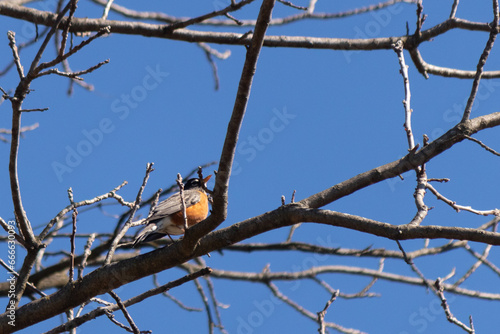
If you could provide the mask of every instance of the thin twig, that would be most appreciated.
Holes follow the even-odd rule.
[[[274,18],[270,21],[270,26],[290,24],[299,21],[309,19],[323,20],[334,19],[338,19],[377,11],[401,3],[415,4],[418,0],[389,0],[382,2],[341,12],[327,13],[320,12],[314,13],[317,0],[310,0],[307,8],[307,12],[290,15],[290,16]],[[169,15],[162,12],[150,12],[133,10],[113,3],[110,9],[128,18],[137,19],[143,21],[155,21],[163,23],[175,23],[187,20],[187,18],[180,18]],[[217,26],[232,26],[236,25],[251,26],[256,26],[256,20],[252,19],[244,20],[238,20],[239,23],[231,19],[227,20],[213,19],[205,19],[200,22],[195,22],[195,24]],[[101,5],[106,5],[107,0],[91,0]],[[231,0],[232,6],[237,5],[234,0]]]
[[[219,329],[223,334],[227,334],[227,332],[224,327],[222,323],[222,319],[218,308],[222,308],[226,309],[230,306],[220,303],[217,299],[215,293],[215,288],[211,279],[208,275],[203,276],[203,277],[207,285],[208,291],[210,295],[212,302],[213,308],[217,321],[217,323],[215,323],[215,327],[219,328]],[[194,260],[201,266],[206,266],[206,264],[203,258],[199,257]]]
[[[454,2],[452,6],[451,12],[449,17],[451,18],[455,18],[455,17],[459,3],[459,0],[454,0]]]
[[[208,333],[213,334],[215,325],[215,323],[213,320],[210,306],[206,295],[205,292],[198,279],[193,280],[193,281],[205,307],[206,315],[207,313],[208,327]]]
[[[21,109],[18,111],[23,112],[32,112],[37,111],[41,112],[49,110],[49,108],[33,108],[31,109]]]
[[[443,288],[441,279],[438,278],[435,282],[434,286],[436,294],[437,294],[441,301],[441,305],[445,313],[447,320],[452,323],[456,325],[471,334],[475,333],[475,331],[472,325],[471,324],[471,328],[468,327],[457,319],[455,318],[453,314],[452,314],[446,299],[443,292]]]
[[[308,10],[308,7],[305,7],[296,5],[289,1],[281,0],[276,0],[279,2],[285,5],[295,9],[304,10]]]
[[[13,234],[17,242],[25,248],[27,247],[23,238],[17,233],[16,233],[13,224],[12,226],[6,223],[4,219],[0,217],[0,224],[2,227],[7,233],[7,235],[12,234]],[[6,240],[8,239],[8,235],[5,239]]]
[[[474,142],[478,144],[482,147],[489,152],[494,154],[495,155],[500,156],[500,153],[491,148],[486,145],[481,141],[468,135],[464,135],[465,138]]]
[[[242,21],[239,20],[234,17],[228,13],[225,13],[224,16],[225,16],[237,24],[238,26],[242,26],[243,25]]]
[[[87,242],[84,248],[84,253],[81,261],[79,266],[78,275],[78,279],[82,279],[83,277],[83,272],[87,264],[88,257],[91,255],[91,248],[96,236],[96,233],[92,233],[88,238]]]
[[[207,60],[209,63],[212,69],[214,79],[215,83],[215,90],[217,91],[219,90],[220,82],[218,74],[218,70],[217,65],[213,59],[211,53],[205,50],[205,53]]]
[[[91,36],[87,39],[83,41],[78,45],[69,50],[66,54],[57,57],[51,61],[43,63],[37,66],[33,71],[33,77],[35,78],[39,76],[44,75],[45,72],[41,72],[41,71],[54,66],[59,63],[73,55],[89,44],[96,39],[102,36],[106,35],[110,33],[110,26],[105,27],[100,29],[96,34]],[[92,71],[109,62],[107,60],[101,62],[87,70],[75,73],[85,74]]]
[[[400,72],[403,78],[404,82],[405,99],[403,101],[405,112],[405,119],[404,126],[406,133],[408,142],[409,150],[413,150],[415,146],[414,136],[413,135],[411,121],[411,116],[413,111],[410,105],[411,95],[409,78],[408,71],[408,67],[405,62],[404,55],[404,45],[402,40],[398,40],[395,44],[392,45],[393,49],[397,54],[400,66]]]
[[[46,26],[40,34],[40,35],[36,34],[36,36],[30,40],[27,41],[18,45],[17,44],[17,48],[16,52],[19,53],[22,49],[30,46],[38,42],[39,37],[44,35],[49,31],[50,27],[51,26]],[[0,70],[0,76],[2,76],[8,72],[15,64],[17,69],[18,69],[18,65],[14,59],[2,70]]]
[[[487,259],[483,251],[483,255],[480,254],[476,252],[467,244],[464,247],[465,249],[480,261],[490,268],[492,270],[499,276],[500,276],[500,268],[497,267],[497,266]]]
[[[104,265],[110,264],[113,258],[113,256],[120,241],[125,235],[128,230],[131,226],[135,214],[140,207],[140,204],[142,200],[142,194],[146,186],[151,172],[154,171],[153,163],[148,163],[146,169],[145,175],[143,179],[143,182],[137,194],[136,199],[132,208],[131,212],[127,221],[117,235],[114,237],[109,250],[104,261]]]
[[[71,186],[68,190],[68,195],[70,202],[71,206],[73,206],[72,223],[72,232],[70,240],[71,244],[70,262],[69,277],[69,282],[72,282],[74,278],[74,269],[75,261],[74,263],[75,255],[75,241],[76,229],[77,229],[76,225],[78,212],[76,208],[74,205],[73,192]]]
[[[190,25],[197,24],[214,17],[225,15],[230,12],[235,11],[248,4],[255,0],[243,0],[236,4],[232,4],[221,10],[212,12],[201,16],[189,19],[176,22],[169,25],[163,30],[167,33],[172,33],[174,30],[184,28]]]
[[[320,326],[319,330],[317,331],[321,334],[325,334],[326,330],[326,328],[324,320],[327,310],[330,306],[336,299],[339,294],[339,290],[336,290],[332,295],[332,296],[326,304],[323,310],[317,313],[318,315],[318,322]]]
[[[113,312],[106,310],[105,313],[109,320],[116,325],[121,328],[128,332],[134,332],[132,328],[129,327],[115,319],[115,314],[114,316]]]
[[[105,6],[102,17],[101,18],[101,19],[106,20],[108,16],[109,12],[110,9],[112,5],[114,0],[107,0],[106,6]]]
[[[317,315],[301,306],[301,305],[292,300],[282,293],[279,290],[272,282],[265,283],[277,298],[284,302],[300,313],[309,318],[317,322]],[[360,334],[365,333],[355,329],[347,328],[331,322],[323,322],[324,326],[327,327],[332,328],[342,333],[355,334],[353,333]]]
[[[431,184],[427,183],[426,188],[430,190],[436,197],[437,199],[442,201],[452,207],[455,211],[460,212],[461,210],[470,212],[475,214],[484,216],[493,215],[497,216],[500,215],[500,210],[498,209],[486,210],[476,210],[474,209],[470,206],[464,206],[456,204],[456,202],[449,199],[444,196],[437,191]]]
[[[0,258],[0,265],[4,267],[9,273],[17,277],[19,277],[19,275],[13,268],[3,261],[4,260]],[[46,298],[47,294],[40,290],[33,284],[30,282],[28,282],[27,285],[36,292],[42,296]]]
[[[46,48],[50,40],[59,27],[63,19],[65,14],[72,8],[73,1],[69,1],[65,8],[58,14],[56,20],[47,34],[42,44],[32,62],[29,70],[28,75],[31,75],[33,79],[39,70],[36,70],[39,65],[39,63]],[[59,56],[55,59],[60,58]],[[51,66],[46,66],[49,67]]]
[[[113,291],[109,291],[108,293],[114,300],[115,298],[116,303],[122,312],[129,323],[132,329],[134,334],[138,334],[142,333],[140,331],[133,320],[119,296]]]
[[[122,197],[116,194],[117,191],[127,184],[127,181],[124,182],[112,190],[102,195],[97,196],[92,199],[78,202],[74,203],[74,207],[79,208],[78,207],[91,205],[98,202],[108,198],[113,198],[117,200],[121,204],[129,207],[133,207],[133,203],[129,203],[124,201]],[[41,240],[45,239],[45,238],[55,223],[61,219],[66,216],[66,214],[72,210],[73,206],[69,205],[58,213],[54,218],[50,220],[50,221],[38,237]]]
[[[424,219],[427,215],[429,208],[425,204],[424,199],[426,192],[427,180],[427,176],[425,168],[425,165],[422,165],[418,171],[417,169],[417,186],[414,194],[415,202],[417,209],[417,213],[410,223],[407,225],[419,226]]]
[[[228,59],[231,55],[231,50],[228,49],[222,53],[211,47],[206,43],[202,42],[196,44],[203,49],[205,51],[219,59],[223,60]]]
[[[15,64],[18,72],[19,78],[22,79],[24,78],[24,69],[21,63],[18,50],[16,43],[15,36],[15,32],[9,30],[8,34],[8,38],[10,42],[9,45],[11,47]]]
[[[472,107],[478,91],[480,82],[483,74],[484,67],[495,42],[498,32],[498,23],[499,19],[498,6],[498,0],[493,0],[494,20],[491,26],[490,34],[487,42],[482,54],[481,55],[477,65],[476,75],[475,75],[471,90],[463,115],[461,122],[462,123],[466,121],[470,118]]]
[[[407,256],[407,254],[398,239],[396,242],[403,255],[405,261],[415,273],[419,276],[422,281],[422,283],[426,286],[431,290],[435,292],[435,287],[431,284],[429,282],[425,277],[422,272],[418,269],[411,258]]]
[[[424,22],[426,18],[426,15],[422,15],[423,9],[422,0],[418,0],[417,3],[417,8],[416,12],[417,16],[417,21],[416,26],[415,37],[416,35],[418,39],[419,38],[421,37],[421,30]]]
[[[185,233],[187,233],[188,227],[188,220],[186,210],[186,205],[184,195],[184,186],[182,177],[180,173],[179,174],[178,172],[176,181],[179,188],[179,190],[181,205],[183,217],[183,224]]]
[[[428,178],[427,181],[430,182],[435,182],[446,183],[450,181],[450,179],[448,178]]]
[[[71,22],[77,7],[77,4],[78,0],[71,0],[70,2],[71,6],[68,17],[66,21],[66,24],[63,30],[62,35],[62,39],[60,47],[59,52],[58,51],[59,56],[63,56],[64,54],[65,49],[70,27],[71,27]]]
[[[186,305],[178,299],[170,294],[166,291],[162,293],[164,296],[168,298],[176,304],[181,308],[187,311],[198,312],[202,312],[202,309],[200,308],[191,307]],[[160,285],[158,281],[158,275],[154,273],[153,278],[153,283],[156,288],[160,287]]]
[[[490,245],[486,245],[482,255],[478,259],[469,269],[466,273],[453,284],[454,286],[458,286],[462,284],[467,279],[483,264],[485,259],[488,257],[490,250],[492,246]],[[469,247],[471,246],[467,245],[463,247],[473,254],[476,253]]]

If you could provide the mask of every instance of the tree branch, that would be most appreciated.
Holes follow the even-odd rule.
[[[418,44],[432,39],[453,29],[463,29],[467,30],[491,32],[491,26],[487,23],[473,22],[456,18],[450,18],[435,26],[421,32],[421,36],[417,41],[406,35],[401,36],[366,39],[324,38],[293,36],[265,36],[263,46],[268,47],[284,47],[318,49],[347,50],[364,50],[391,49],[393,44],[402,39],[406,49],[411,50],[412,60],[416,61],[415,56]],[[164,32],[164,25],[149,24],[140,22],[114,21],[103,21],[99,19],[73,18],[70,32],[81,32],[98,31],[105,26],[109,26],[112,33],[139,35],[150,37],[164,38],[189,42],[201,42],[234,45],[250,45],[251,37],[244,34],[228,32],[213,32],[179,29],[169,33]],[[0,2],[0,14],[42,25],[52,25],[56,19],[56,15],[52,13],[24,7],[6,2]],[[444,69],[432,65],[426,65],[433,68],[426,70],[432,74],[465,78],[473,78],[477,71],[446,70],[438,70],[433,73],[433,69]],[[482,74],[482,78],[493,78],[500,77],[500,71],[487,71]],[[422,72],[424,63],[416,63],[417,68]]]
[[[225,220],[227,213],[228,191],[230,176],[239,134],[247,106],[256,69],[257,63],[274,6],[275,0],[264,0],[260,9],[254,34],[252,35],[247,52],[236,96],[232,114],[228,126],[220,158],[218,171],[216,177],[213,197],[212,214],[204,223],[195,225],[190,231],[188,236],[183,239],[183,244],[192,249],[195,243],[201,236],[214,229]]]

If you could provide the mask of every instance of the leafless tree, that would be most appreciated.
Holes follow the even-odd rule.
[[[328,312],[338,299],[369,298],[377,294],[370,291],[379,280],[426,287],[436,296],[443,308],[443,316],[455,326],[469,333],[475,333],[473,320],[456,318],[445,296],[456,294],[484,300],[500,301],[500,294],[464,288],[463,284],[481,266],[500,276],[500,270],[488,257],[493,245],[500,245],[500,235],[496,230],[500,217],[499,209],[478,210],[441,195],[438,185],[449,180],[427,176],[426,164],[442,153],[466,140],[477,144],[493,155],[500,155],[495,149],[475,138],[474,133],[500,126],[500,112],[492,112],[475,118],[471,112],[481,80],[500,78],[500,71],[486,71],[485,66],[499,31],[499,15],[498,0],[492,0],[491,22],[472,22],[456,16],[459,0],[453,1],[449,17],[439,24],[424,29],[425,18],[422,1],[392,0],[344,12],[320,13],[315,10],[316,0],[311,0],[304,8],[283,0],[261,0],[258,17],[238,18],[239,13],[254,0],[231,0],[226,7],[192,18],[176,17],[160,12],[142,12],[123,7],[110,0],[92,0],[104,9],[100,18],[78,18],[77,0],[58,1],[56,13],[30,8],[30,0],[0,1],[0,15],[32,23],[37,27],[37,39],[21,45],[16,44],[16,32],[8,31],[8,41],[12,54],[11,60],[1,59],[5,66],[1,74],[15,69],[20,79],[17,87],[2,87],[3,108],[10,104],[12,111],[12,128],[0,129],[0,139],[10,146],[8,174],[16,223],[0,218],[0,223],[5,231],[1,240],[10,249],[15,244],[27,252],[18,271],[9,261],[9,253],[0,254],[0,263],[15,279],[0,283],[0,294],[6,298],[7,311],[0,316],[0,333],[11,333],[31,326],[57,315],[66,315],[66,322],[46,333],[70,331],[103,315],[130,332],[142,333],[126,308],[192,280],[202,298],[209,321],[208,332],[226,332],[213,280],[227,280],[260,283],[295,311],[317,323],[320,334],[329,328],[344,333],[361,333],[360,329],[350,328],[328,320]],[[70,78],[70,92],[75,83],[89,90],[93,86],[83,81],[83,75],[98,70],[109,61],[95,60],[95,66],[76,72],[70,69],[70,58],[77,53],[90,53],[93,41],[109,34],[133,35],[196,43],[205,51],[218,86],[216,59],[226,59],[228,54],[217,51],[213,44],[246,46],[246,54],[233,109],[220,155],[212,197],[212,212],[206,220],[189,229],[179,241],[162,240],[154,243],[156,249],[150,252],[144,246],[140,255],[131,247],[132,233],[128,231],[141,207],[154,207],[160,197],[176,191],[176,185],[147,199],[142,197],[153,167],[149,164],[135,200],[129,201],[118,194],[124,183],[106,193],[84,201],[74,201],[72,190],[68,190],[69,205],[48,222],[41,233],[35,234],[30,221],[30,213],[24,210],[18,174],[19,148],[23,132],[35,130],[39,124],[22,125],[22,114],[45,109],[22,109],[33,81],[49,74]],[[282,201],[282,206],[224,228],[218,228],[227,218],[230,179],[239,133],[247,107],[260,53],[263,47],[360,51],[394,50],[403,81],[405,126],[408,149],[404,157],[364,172],[301,200]],[[422,75],[469,79],[472,87],[460,121],[435,140],[424,139],[421,147],[413,135],[410,81],[404,51],[411,56],[411,61]],[[416,9],[416,30],[400,36],[356,39],[282,35],[274,36],[266,33],[269,26],[285,26],[297,21],[332,20],[388,8],[402,2]],[[415,173],[415,217],[405,224],[394,225],[364,217],[323,209],[329,204],[385,180],[396,178],[408,171]],[[300,252],[306,254],[326,254],[353,259],[362,257],[379,259],[379,269],[342,265],[326,265],[293,272],[272,272],[268,266],[260,272],[241,272],[206,266],[206,255],[221,250],[228,252]],[[488,39],[473,71],[436,66],[425,61],[418,48],[438,37],[463,29],[488,34]],[[293,241],[294,232],[304,222],[354,230],[394,241],[395,249],[347,249]],[[457,278],[454,272],[443,278],[427,277],[415,264],[414,259],[440,255],[464,249],[475,261],[465,275]],[[85,235],[77,233],[77,217],[80,210],[97,210],[102,201],[113,201],[125,208],[112,231]],[[456,211],[466,211],[487,219],[479,227],[469,227],[425,225],[425,219],[430,208],[424,203],[430,194]],[[310,310],[281,291],[276,282],[300,280],[313,280],[330,294],[316,310]],[[187,275],[163,285],[159,284],[130,299],[122,300],[113,290],[147,276],[152,276],[172,268],[181,268]],[[349,293],[333,288],[323,274],[329,273],[371,278],[371,282],[358,293]],[[278,244],[244,243],[249,238],[269,231],[290,227],[289,237]],[[384,271],[384,259],[398,259],[407,263],[414,276]],[[39,48],[28,69],[22,66],[29,61],[20,57],[20,49],[30,47]],[[272,18],[274,5],[293,7],[298,14]],[[46,268],[39,265],[48,252],[62,254],[62,260]],[[403,240],[427,239],[425,246],[412,251],[405,251]],[[71,249],[57,249],[50,243],[57,238],[71,239]],[[51,42],[56,47],[56,56],[50,61],[40,62]],[[85,249],[75,249],[75,238],[88,238]],[[470,241],[487,245],[481,254],[472,248]],[[117,311],[122,312],[128,324],[119,323],[112,314]],[[440,246],[428,247],[428,239],[445,239]],[[110,11],[120,14],[123,20],[107,20]],[[97,297],[107,293],[116,301],[112,304]],[[217,27],[216,31],[196,30],[198,26]],[[179,300],[173,299],[180,307],[178,312],[189,308]],[[245,33],[234,32],[242,26],[252,29]],[[195,168],[187,177],[203,171]],[[49,288],[56,291],[47,296]]]

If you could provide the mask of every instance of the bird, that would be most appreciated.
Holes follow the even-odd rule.
[[[135,237],[132,248],[141,243],[156,240],[168,235],[181,235],[185,233],[184,224],[184,218],[181,200],[180,191],[161,202],[154,208],[152,213],[149,217],[145,219],[147,226]],[[210,175],[201,180],[197,178],[188,179],[185,184],[183,192],[188,228],[202,221],[207,217],[209,210],[209,203],[207,194],[204,189],[206,189],[206,184],[212,175]]]

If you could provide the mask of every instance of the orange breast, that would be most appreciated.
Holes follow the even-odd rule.
[[[208,199],[206,195],[202,194],[199,202],[191,206],[186,209],[186,213],[188,218],[188,226],[194,225],[200,222],[206,218],[208,214]],[[182,226],[184,225],[184,220],[182,211],[172,215],[171,218],[173,222],[177,225]]]

